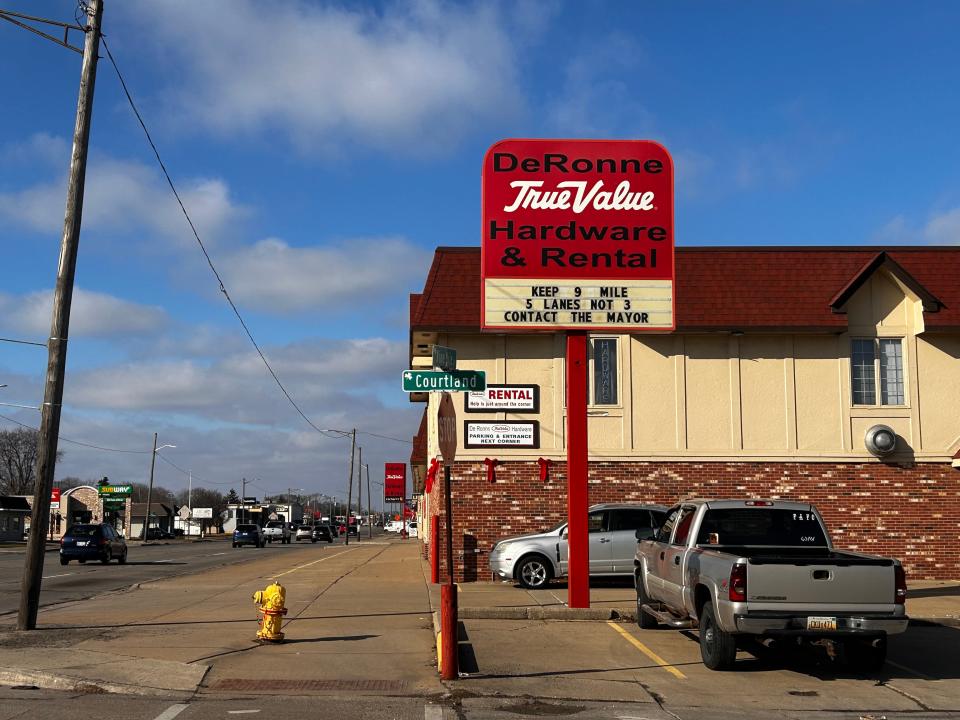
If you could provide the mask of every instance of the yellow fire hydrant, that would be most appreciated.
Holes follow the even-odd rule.
[[[281,631],[282,618],[287,612],[285,605],[285,588],[275,580],[264,591],[258,591],[253,594],[253,601],[259,605],[257,612],[263,615],[257,635],[257,641],[281,642],[285,636]]]

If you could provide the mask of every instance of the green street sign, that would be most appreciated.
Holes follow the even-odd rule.
[[[130,496],[132,493],[132,485],[126,484],[128,485],[99,485],[98,490],[100,497],[113,497],[124,498]]]
[[[434,345],[432,349],[432,361],[434,370],[447,371],[452,371],[456,370],[456,366],[457,354],[455,349],[443,346]]]
[[[486,388],[485,371],[465,370],[455,370],[450,372],[427,370],[407,370],[402,373],[402,387],[404,392],[457,392],[480,391]]]
[[[126,502],[126,498],[114,498],[108,497],[103,499],[103,506],[104,510],[108,511],[121,510],[125,508]]]

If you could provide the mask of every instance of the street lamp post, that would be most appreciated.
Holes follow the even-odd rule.
[[[157,442],[158,434],[154,433],[153,449],[151,455],[151,464],[147,499],[143,531],[143,540],[145,543],[148,539],[148,531],[154,478],[155,462],[157,452],[165,448],[174,448],[177,446],[166,444],[158,447]]]

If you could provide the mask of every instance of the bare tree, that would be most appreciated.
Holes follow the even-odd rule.
[[[24,428],[0,431],[0,494],[11,495],[23,495],[33,493],[35,484],[35,471],[38,443],[38,431]],[[63,451],[57,451],[57,462],[62,459]]]

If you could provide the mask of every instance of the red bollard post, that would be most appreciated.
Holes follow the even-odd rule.
[[[453,680],[458,679],[458,627],[457,586],[453,584],[446,584],[441,586],[441,676],[442,680]]]
[[[431,519],[430,551],[431,571],[431,583],[439,583],[440,567],[440,561],[439,548],[440,538],[439,517],[435,515]]]

